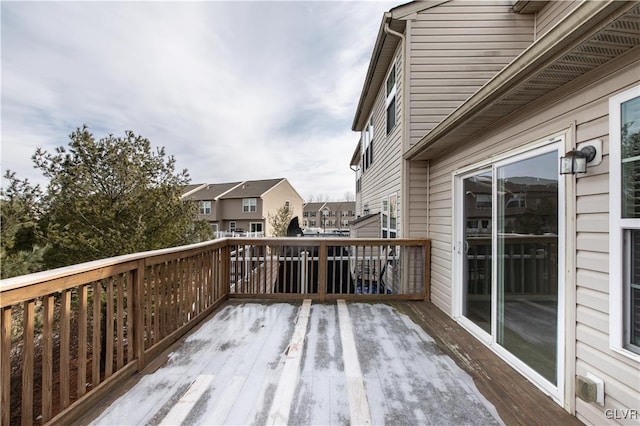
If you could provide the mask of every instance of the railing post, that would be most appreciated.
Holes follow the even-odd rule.
[[[430,263],[431,257],[430,255],[431,241],[427,240],[424,245],[424,301],[430,301]]]
[[[140,371],[144,368],[145,364],[144,345],[144,287],[145,283],[144,279],[145,271],[145,263],[144,259],[139,259],[135,271],[133,281],[134,285],[133,296],[133,317],[133,337],[134,353],[137,360],[137,370]]]
[[[318,284],[319,301],[324,304],[327,288],[327,259],[328,255],[327,250],[327,243],[321,240],[319,248],[318,273]]]

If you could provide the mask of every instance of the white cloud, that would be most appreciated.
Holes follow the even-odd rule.
[[[326,194],[337,200],[354,188],[353,174],[347,167],[358,136],[349,130],[382,13],[394,5],[390,3],[354,2],[81,2],[22,3],[2,2],[2,168],[15,170],[20,177],[43,180],[29,159],[38,146],[50,150],[68,142],[67,135],[85,122],[97,138],[131,129],[176,157],[178,169],[187,168],[195,182],[216,182],[286,176],[303,196]]]

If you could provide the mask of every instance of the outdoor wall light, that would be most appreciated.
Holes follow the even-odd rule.
[[[578,150],[574,149],[566,153],[560,160],[560,175],[569,174],[586,173],[587,169],[587,164],[591,162],[595,159],[597,151],[593,145],[587,145]]]

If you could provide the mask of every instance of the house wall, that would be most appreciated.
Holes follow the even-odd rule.
[[[410,58],[410,129],[408,137],[411,145],[418,141],[533,42],[534,34],[534,16],[512,13],[512,1],[470,1],[454,0],[418,13],[413,21],[408,22]]]
[[[640,46],[628,53],[571,82],[492,126],[491,133],[476,136],[464,147],[431,161],[429,173],[429,236],[432,241],[432,265],[431,278],[432,302],[447,312],[452,313],[452,189],[453,177],[452,172],[488,159],[493,155],[504,153],[561,132],[567,132],[567,149],[578,143],[598,138],[603,140],[603,162],[580,177],[565,177],[568,186],[573,178],[577,180],[575,188],[576,198],[566,202],[575,203],[576,219],[576,234],[567,237],[574,240],[577,248],[575,278],[567,274],[567,300],[575,300],[577,305],[569,307],[568,318],[575,316],[575,330],[568,330],[569,335],[575,331],[576,342],[569,340],[576,357],[576,374],[582,375],[589,372],[605,380],[605,408],[576,399],[574,403],[577,417],[585,423],[612,423],[605,416],[605,409],[637,410],[640,399],[639,363],[609,349],[608,310],[609,275],[608,266],[609,225],[608,204],[609,177],[608,98],[614,94],[640,83]],[[632,417],[630,424],[639,424]],[[575,137],[571,130],[575,123]]]
[[[354,238],[381,238],[381,230],[380,215],[374,215],[350,227],[350,236]]]
[[[373,163],[361,176],[361,189],[358,214],[363,214],[363,210],[367,205],[370,213],[382,212],[382,199],[395,192],[400,196],[402,166],[401,149],[403,118],[403,98],[404,94],[403,85],[403,79],[402,44],[400,43],[394,55],[394,60],[387,71],[396,63],[396,124],[392,131],[387,135],[386,130],[386,80],[379,89],[372,111],[374,120]],[[398,217],[402,214],[399,206]],[[401,206],[401,199],[398,204]]]
[[[429,206],[428,179],[429,163],[426,161],[415,161],[406,163],[405,170],[407,175],[406,180],[407,182],[405,192],[406,193],[405,202],[408,204],[405,209],[407,213],[405,220],[406,225],[405,230],[404,237],[413,238],[426,238],[428,234],[428,210]]]
[[[541,37],[578,6],[583,2],[579,1],[574,1],[569,0],[565,1],[549,1],[543,9],[536,13],[536,39]]]
[[[283,180],[264,194],[263,193],[262,206],[262,216],[265,220],[265,236],[273,236],[273,230],[269,220],[269,215],[275,215],[278,209],[284,206],[286,201],[290,201],[290,206],[293,210],[293,217],[298,217],[300,225],[302,226],[303,214],[303,200],[300,196],[289,183],[287,180]]]
[[[221,213],[220,219],[225,225],[219,230],[228,230],[228,223],[235,220],[237,228],[240,228],[249,231],[246,226],[251,222],[263,222],[263,203],[260,197],[247,197],[250,198],[257,198],[256,208],[256,212],[242,212],[242,198],[237,198],[223,199],[218,202],[222,205],[220,209]]]

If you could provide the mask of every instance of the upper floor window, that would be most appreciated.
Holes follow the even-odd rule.
[[[205,215],[211,214],[211,201],[200,201],[199,206],[199,213]]]
[[[255,198],[244,198],[242,202],[242,211],[245,212],[256,212],[257,208],[257,199]]]
[[[363,173],[371,166],[373,162],[373,153],[374,131],[373,116],[371,116],[364,131],[362,133],[362,158],[361,165]]]
[[[284,205],[287,210],[291,209],[290,208],[290,201],[286,200]]]
[[[394,64],[387,78],[386,83],[386,133],[389,134],[396,124],[396,93],[397,89],[396,78],[396,68],[395,64]]]
[[[624,349],[640,355],[640,86],[636,86],[609,99],[610,175],[610,291],[610,335],[612,348],[620,350]]]

